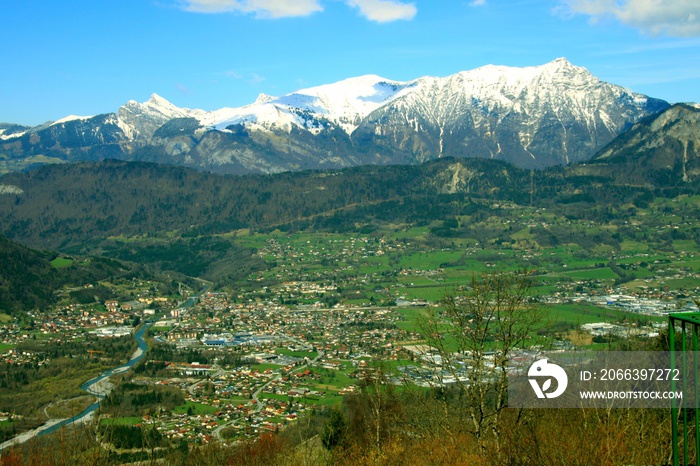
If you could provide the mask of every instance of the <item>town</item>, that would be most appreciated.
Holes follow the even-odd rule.
[[[206,282],[179,283],[176,293],[160,294],[157,283],[136,279],[82,285],[87,294],[92,286],[114,290],[115,298],[85,303],[67,302],[54,308],[28,313],[26,319],[4,317],[0,325],[0,362],[19,367],[52,365],[48,348],[77,341],[85,350],[69,356],[94,363],[96,369],[115,363],[101,346],[101,341],[123,341],[127,346],[135,329],[147,324],[149,352],[132,370],[112,377],[113,389],[96,415],[100,425],[148,426],[170,441],[194,443],[233,442],[284,429],[314,409],[339,405],[343,397],[357,392],[368,375],[381,368],[392,383],[428,387],[449,382],[449,376],[436,378],[434,349],[426,344],[425,322],[439,315],[444,295],[462,293],[475,273],[527,269],[532,279],[533,304],[545,310],[550,325],[546,334],[556,348],[601,347],[620,339],[653,339],[666,326],[668,312],[698,312],[692,298],[700,295],[700,263],[695,246],[683,241],[667,253],[620,251],[612,261],[605,247],[587,253],[573,246],[538,247],[527,237],[508,242],[455,239],[436,241],[425,226],[383,235],[248,233],[237,237],[241,244],[252,247],[270,267],[252,274],[236,286],[212,290]],[[140,408],[124,405],[137,393],[171,397],[175,404],[145,405]],[[44,410],[43,416],[33,416],[34,426],[67,412]],[[4,425],[33,417],[30,413],[6,413]],[[89,406],[96,399],[84,395],[74,410]],[[65,289],[67,297],[77,289]]]

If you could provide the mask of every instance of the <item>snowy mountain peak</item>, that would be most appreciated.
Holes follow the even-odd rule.
[[[334,83],[299,90],[271,101],[280,111],[296,113],[300,111],[310,114],[316,119],[321,118],[332,122],[340,126],[349,134],[355,130],[361,119],[380,107],[400,96],[405,89],[412,87],[414,83],[405,83],[394,81],[372,74],[345,79]],[[299,126],[308,126],[308,121],[301,121]]]
[[[558,58],[548,63],[535,68],[539,68],[542,74],[559,75],[576,75],[580,77],[584,77],[598,81],[598,79],[593,76],[588,69],[574,65],[564,58]]]
[[[143,104],[153,107],[159,107],[170,108],[175,107],[171,102],[155,93],[153,93],[148,100]]]
[[[333,104],[343,104],[353,101],[360,101],[381,103],[392,97],[395,92],[405,87],[408,83],[394,81],[372,74],[362,76],[344,79],[335,83],[318,86],[300,90],[288,95],[303,95],[312,96],[324,100],[328,103]]]
[[[567,76],[576,75],[580,77],[591,78],[593,77],[586,68],[574,66],[566,58],[558,58],[544,65],[524,67],[514,67],[499,65],[487,65],[482,67],[467,71],[460,72],[452,76],[458,76],[466,80],[476,81],[484,83],[499,83],[509,87],[528,85],[530,83],[546,78],[552,79],[554,76],[569,75]]]
[[[455,98],[462,102],[477,101],[491,111],[522,106],[518,102],[521,98],[542,101],[545,96],[560,92],[564,87],[577,83],[582,87],[599,82],[585,68],[575,67],[565,58],[558,58],[544,65],[520,68],[495,65],[488,65],[442,78],[426,77],[406,82],[391,80],[375,74],[370,74],[348,78],[332,83],[306,88],[278,97],[262,94],[251,104],[235,108],[224,108],[211,112],[178,107],[154,92],[146,102],[128,101],[118,112],[118,125],[129,138],[148,139],[160,125],[174,118],[196,118],[202,126],[222,130],[233,124],[253,125],[270,130],[275,128],[287,131],[297,127],[316,132],[329,125],[337,125],[350,136],[370,114],[395,103],[404,107],[434,103],[433,116],[443,115],[442,122],[448,113],[457,117],[460,111],[455,105]]]
[[[255,104],[260,104],[270,102],[278,98],[264,93],[260,93],[257,98],[255,102]]]
[[[237,108],[221,109],[198,118],[204,126],[222,129],[233,124],[253,124],[266,129],[276,128],[289,132],[294,126],[317,132],[329,123],[337,125],[350,134],[356,129],[361,120],[373,111],[401,95],[403,90],[413,86],[413,83],[403,83],[391,80],[375,75],[366,75],[347,79],[334,83],[303,89],[278,97],[261,94],[253,104]]]
[[[142,104],[142,107],[146,108],[152,111],[160,112],[164,115],[171,117],[177,117],[184,116],[190,113],[189,109],[183,109],[176,106],[164,98],[154,93],[147,101]]]
[[[573,66],[565,57],[559,57],[544,65],[541,66],[546,67],[568,68],[574,68],[574,64]]]
[[[202,118],[208,113],[202,110],[193,110],[177,107],[166,99],[154,93],[150,97],[146,102],[141,103],[131,100],[121,107],[117,113],[117,118],[116,125],[123,131],[127,138],[131,139],[148,140],[158,128],[170,120],[176,118]]]

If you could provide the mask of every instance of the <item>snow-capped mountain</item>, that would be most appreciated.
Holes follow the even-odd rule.
[[[355,137],[381,135],[388,147],[400,147],[407,151],[410,143],[424,146],[423,154],[456,157],[472,156],[503,159],[520,166],[537,167],[568,163],[588,159],[600,148],[642,117],[669,107],[666,102],[630,92],[620,87],[600,81],[584,68],[574,66],[564,59],[558,59],[543,66],[522,68],[488,66],[442,78],[424,78],[415,90],[367,117]],[[383,145],[381,138],[374,138],[377,145]],[[412,127],[413,131],[405,132],[405,127]]]
[[[148,141],[153,135],[155,131],[169,121],[178,118],[202,118],[208,113],[201,110],[192,110],[177,107],[165,99],[156,94],[152,94],[149,100],[143,103],[139,103],[133,100],[128,102],[118,110],[116,123],[122,130],[128,139]]]
[[[491,65],[445,77],[426,77],[407,82],[392,81],[372,74],[301,90],[279,97],[263,95],[247,106],[209,111],[180,108],[155,94],[143,104],[131,100],[115,113],[90,117],[68,117],[50,125],[2,135],[1,146],[15,158],[40,154],[65,160],[113,157],[189,165],[209,170],[233,172],[271,172],[311,168],[332,168],[363,164],[412,163],[445,156],[498,158],[525,167],[540,167],[586,160],[613,138],[644,117],[669,107],[668,103],[631,92],[603,81],[562,58],[541,66],[518,68]]]
[[[367,115],[405,93],[415,86],[415,82],[407,83],[394,82],[375,75],[368,75],[349,79],[332,84],[305,89],[280,97],[261,95],[254,104],[240,108],[224,109],[212,113],[209,118],[201,120],[204,125],[222,129],[231,124],[250,123],[269,129],[285,129],[289,131],[293,126],[319,132],[324,127],[313,124],[325,120],[339,126],[350,135]]]

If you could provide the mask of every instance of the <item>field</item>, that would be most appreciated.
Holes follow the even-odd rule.
[[[556,322],[564,322],[577,325],[589,323],[602,322],[619,322],[629,318],[641,317],[648,320],[655,321],[661,321],[666,319],[662,317],[650,316],[640,316],[639,314],[612,309],[603,308],[587,304],[555,304],[546,307],[550,319]]]
[[[62,268],[69,267],[75,262],[71,259],[63,257],[58,257],[51,261],[51,265],[55,268]]]
[[[278,369],[282,366],[278,364],[266,363],[262,363],[260,364],[250,364],[251,371],[252,370],[257,370],[260,372],[264,372],[268,370],[274,370]]]
[[[608,280],[618,278],[617,274],[608,267],[601,268],[587,269],[570,272],[566,272],[561,275],[579,279],[592,280]]]
[[[2,343],[0,343],[0,353],[2,353],[14,347],[14,345]]]
[[[251,399],[242,397],[238,397],[234,396],[234,397],[225,398],[221,399],[227,404],[236,405],[245,405],[251,402]]]
[[[299,358],[304,359],[302,358],[307,358],[311,359],[315,358],[318,354],[318,352],[302,351],[294,351],[284,348],[276,348],[275,353],[288,356]]]
[[[545,295],[557,292],[569,292],[576,287],[588,290],[609,288],[620,285],[634,291],[641,287],[680,290],[700,289],[700,278],[680,276],[700,269],[698,242],[682,236],[661,248],[649,241],[642,241],[637,234],[620,235],[618,225],[569,220],[557,214],[524,207],[505,216],[490,216],[474,224],[469,217],[459,217],[457,224],[479,232],[478,237],[459,236],[442,238],[432,235],[441,222],[436,221],[427,226],[393,225],[378,229],[368,235],[350,232],[346,233],[299,232],[289,235],[276,231],[264,234],[245,231],[230,238],[241,246],[257,248],[261,257],[271,266],[258,277],[271,284],[302,279],[313,282],[332,281],[340,291],[290,296],[296,303],[312,304],[316,301],[366,306],[389,304],[398,300],[438,302],[446,295],[468,285],[473,277],[490,272],[529,271],[536,283],[532,293]],[[668,205],[650,207],[654,212],[654,228],[659,234],[673,230],[677,215],[659,214],[668,211]],[[565,236],[570,242],[562,242],[553,235]]]
[[[301,397],[292,398],[288,395],[284,394],[285,395],[267,393],[263,393],[260,397],[261,400],[274,400],[288,402],[290,399],[307,404],[323,406],[335,406],[341,404],[343,396],[339,395],[327,395],[323,396],[317,395],[309,395]]]
[[[190,401],[186,401],[184,405],[178,406],[172,411],[176,414],[186,414],[190,408],[193,415],[206,414],[212,414],[219,410],[217,407],[212,406],[200,403]]]

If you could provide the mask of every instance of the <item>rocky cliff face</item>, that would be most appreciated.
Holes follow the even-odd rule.
[[[397,148],[399,152],[422,159],[444,156],[499,158],[522,167],[542,167],[585,160],[642,117],[662,110],[669,105],[665,102],[630,93],[622,88],[600,81],[585,70],[560,59],[543,66],[520,69],[490,66],[444,78],[425,78],[415,90],[368,116],[354,137],[365,137],[379,146]]]
[[[584,175],[608,176],[616,182],[639,185],[663,185],[676,186],[680,184],[695,183],[700,179],[700,108],[691,105],[677,104],[663,112],[649,117],[634,125],[631,129],[614,140],[604,148],[586,165],[571,168]]]

